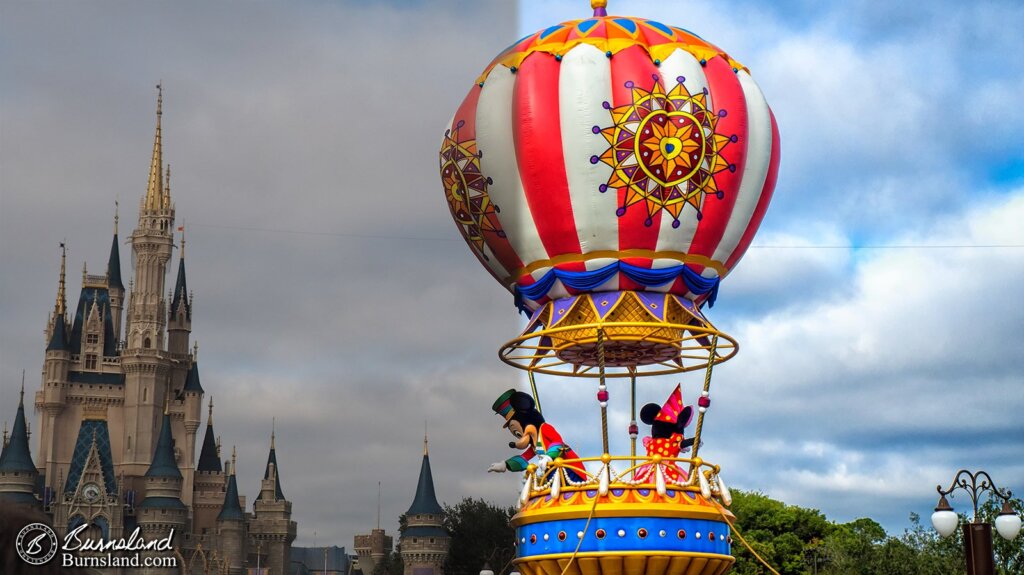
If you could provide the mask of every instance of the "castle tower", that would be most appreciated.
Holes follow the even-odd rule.
[[[222,503],[221,510],[216,519],[216,523],[222,556],[228,560],[228,575],[241,575],[244,571],[246,554],[246,531],[245,514],[239,498],[235,473],[235,453],[233,449],[229,475],[227,481],[227,486]]]
[[[21,389],[20,399],[13,428],[9,439],[5,435],[3,448],[0,452],[0,505],[19,504],[40,508],[40,502],[34,494],[38,472],[32,460],[29,446],[27,425],[24,412],[24,380]]]
[[[164,349],[165,330],[168,311],[164,295],[167,265],[172,254],[173,244],[174,207],[162,176],[163,165],[161,124],[162,110],[162,88],[158,85],[157,118],[147,191],[140,204],[138,224],[131,237],[135,269],[133,286],[128,298],[125,341],[121,362],[124,372],[124,444],[134,443],[135,448],[125,451],[125,473],[135,476],[143,475],[155,447],[160,424],[161,400],[167,392],[171,374],[171,361]]]
[[[264,478],[261,484],[261,490],[254,504],[254,517],[250,524],[250,540],[257,543],[261,556],[265,557],[265,564],[273,574],[285,573],[290,564],[290,550],[297,533],[297,524],[291,520],[292,503],[284,498],[281,486],[275,444],[275,435],[272,430],[270,450]]]
[[[152,455],[151,463],[144,477],[145,498],[140,506],[138,524],[146,540],[160,539],[166,537],[173,528],[175,548],[180,543],[188,518],[188,509],[181,499],[183,477],[175,460],[170,414],[165,410],[156,448]]]
[[[61,243],[61,262],[58,287],[54,310],[48,323],[47,332],[48,343],[46,349],[43,370],[43,389],[37,394],[36,405],[41,413],[40,455],[41,473],[52,481],[58,474],[54,455],[60,438],[54,431],[58,419],[66,407],[66,396],[70,365],[70,351],[67,334],[69,330],[66,317],[66,290],[65,283],[66,261],[66,245]]]
[[[368,534],[356,535],[354,539],[354,546],[359,562],[360,570],[366,575],[371,575],[375,570],[377,564],[383,560],[392,552],[393,540],[380,526],[380,482],[378,484],[377,527]]]
[[[201,535],[217,533],[217,517],[224,500],[226,474],[221,465],[219,444],[215,438],[213,426],[213,401],[212,396],[209,401],[209,410],[205,434],[194,476],[192,503],[193,511],[193,532]],[[209,548],[210,544],[206,542],[205,547]]]
[[[414,501],[406,513],[406,528],[401,535],[399,543],[404,563],[404,575],[443,575],[443,566],[448,553],[449,537],[443,526],[443,510],[436,499],[429,459],[428,441],[425,435],[424,440],[423,456],[417,489]]]

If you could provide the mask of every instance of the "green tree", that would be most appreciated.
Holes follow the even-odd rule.
[[[465,498],[454,506],[445,505],[444,527],[451,538],[448,557],[444,568],[446,575],[475,575],[479,573],[485,562],[490,561],[492,570],[499,575],[509,572],[514,551],[515,533],[509,522],[516,510],[512,507],[500,507],[480,499]]]
[[[834,527],[819,511],[789,505],[770,498],[763,494],[734,490],[731,510],[736,517],[736,527],[757,553],[783,575],[804,575],[808,566],[805,554],[812,542],[824,539]],[[735,537],[733,552],[737,559],[734,571],[739,575],[752,575],[766,572],[763,567]]]

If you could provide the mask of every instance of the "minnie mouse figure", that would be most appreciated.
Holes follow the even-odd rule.
[[[553,460],[560,457],[576,461],[565,468],[568,477],[574,481],[583,481],[586,476],[586,472],[576,453],[565,443],[555,427],[547,423],[539,410],[535,409],[535,402],[530,395],[510,388],[493,403],[492,410],[505,419],[504,428],[508,429],[517,440],[508,443],[509,448],[524,449],[523,453],[493,464],[488,468],[489,472],[524,471],[530,460],[536,457],[541,476],[545,473],[548,464]]]
[[[651,426],[651,436],[642,438],[648,458],[658,455],[664,458],[674,458],[689,450],[694,442],[693,438],[685,439],[683,435],[684,429],[692,419],[693,411],[692,406],[684,406],[681,394],[681,386],[679,384],[662,407],[652,402],[646,405],[641,409],[640,417],[642,422]],[[672,483],[685,483],[688,478],[688,473],[677,465],[666,462],[662,464],[662,471],[667,482]],[[635,479],[643,483],[653,483],[655,476],[654,464],[646,464],[638,469]]]

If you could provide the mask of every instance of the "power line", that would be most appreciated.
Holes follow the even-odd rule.
[[[253,232],[298,235],[363,239],[439,242],[461,242],[462,238],[448,238],[371,234],[274,228],[265,228],[253,226],[240,226],[190,223],[190,227],[195,227]],[[1024,244],[876,244],[854,245],[835,244],[767,245],[752,245],[747,249],[838,249],[843,250],[884,249],[1019,249],[1024,248]]]

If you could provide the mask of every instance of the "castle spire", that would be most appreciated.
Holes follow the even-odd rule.
[[[170,194],[171,190],[170,186],[171,176],[171,169],[169,161],[166,167],[165,177],[164,192],[162,199],[163,201],[162,208],[170,208]]]
[[[65,283],[66,261],[66,246],[64,242],[60,243],[61,253],[61,266],[53,320],[52,330],[46,351],[68,351],[68,344],[66,332],[66,306]]]
[[[271,479],[271,464],[273,464],[274,471],[273,476],[275,486],[274,495],[274,500],[284,500],[285,498],[282,491],[280,478],[281,474],[281,469],[276,456],[275,437],[276,417],[272,421],[272,429],[270,450],[268,455],[267,466],[266,464],[264,479]],[[263,496],[262,491],[258,499],[262,499]]]
[[[424,442],[424,453],[415,498],[406,515],[435,514],[442,514],[443,511],[436,498],[427,448],[427,439],[425,435]]]
[[[108,263],[107,273],[108,281],[108,288],[116,288],[123,292],[124,288],[121,275],[118,239],[118,202],[115,200],[114,233]]]
[[[209,404],[209,412],[207,426],[196,470],[202,472],[222,472],[222,466],[219,457],[215,435],[213,429],[213,401],[211,396]]]
[[[31,457],[28,436],[28,432],[24,409],[24,379],[23,379],[15,421],[6,446],[0,454],[0,472],[28,472],[33,473],[37,471]]]
[[[162,82],[156,85],[158,92],[157,117],[150,171],[145,200],[144,209],[148,211],[155,211],[163,208],[165,203],[164,194],[164,184],[161,173],[163,168],[162,155],[161,128],[162,106]]]
[[[55,309],[56,315],[61,316],[65,315],[66,303],[65,281],[66,269],[66,244],[63,242],[60,243],[61,255],[61,266],[60,270],[58,290],[56,298]]]
[[[223,506],[217,518],[218,521],[239,521],[244,520],[244,513],[240,504],[235,473],[235,451],[233,447],[231,468],[227,484]]]
[[[165,400],[164,414],[160,433],[151,464],[144,476],[149,477],[183,478],[175,459],[170,419],[167,400]]]
[[[185,246],[184,225],[178,228],[182,232],[179,265],[176,282],[171,302],[169,315],[172,322],[182,305],[185,311],[186,319],[191,319],[191,307],[188,296],[184,255],[185,257]]]

